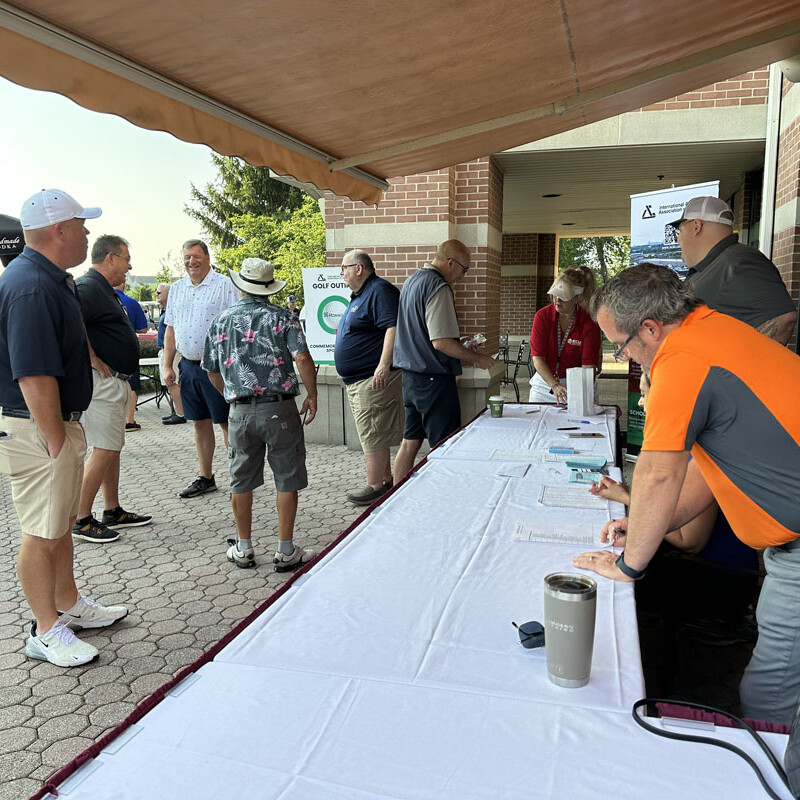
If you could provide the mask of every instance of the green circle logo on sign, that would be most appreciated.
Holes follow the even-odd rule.
[[[346,310],[349,302],[344,298],[339,296],[330,296],[323,301],[318,308],[318,321],[321,328],[328,334],[335,335],[340,321]]]

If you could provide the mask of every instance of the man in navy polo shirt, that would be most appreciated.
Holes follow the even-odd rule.
[[[65,271],[85,261],[89,237],[83,220],[101,216],[100,208],[84,208],[66,193],[52,189],[36,193],[24,203],[20,217],[27,247],[0,276],[0,429],[5,432],[0,441],[0,470],[10,476],[13,500],[23,534],[16,568],[25,597],[35,618],[24,652],[30,657],[68,668],[96,660],[99,650],[74,636],[71,627],[94,628],[110,625],[128,614],[124,606],[103,607],[79,594],[74,577],[71,529],[77,514],[86,445],[79,419],[92,398],[92,376],[83,320],[72,277]]]
[[[390,447],[399,445],[402,438],[403,412],[401,371],[391,370],[400,292],[394,285],[376,275],[371,257],[363,250],[351,250],[342,258],[341,273],[352,293],[350,302],[338,326],[335,347],[335,362],[337,371],[345,384],[366,462],[366,486],[347,493],[347,499],[357,505],[369,505],[392,487]]]

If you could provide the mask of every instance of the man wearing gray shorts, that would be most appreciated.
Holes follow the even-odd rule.
[[[253,490],[264,483],[264,460],[266,455],[275,478],[279,545],[272,561],[276,572],[290,571],[309,562],[316,553],[294,546],[293,534],[298,502],[298,491],[308,485],[305,461],[303,426],[294,398],[299,394],[299,384],[291,363],[296,364],[307,394],[300,409],[307,425],[314,419],[317,406],[316,373],[299,321],[287,309],[272,304],[266,298],[284,289],[286,282],[274,279],[273,266],[263,259],[246,258],[239,272],[231,272],[229,277],[244,296],[212,321],[206,339],[202,362],[211,382],[230,405],[229,424],[230,492],[238,539],[228,539],[227,559],[242,568],[255,566],[251,532]]]

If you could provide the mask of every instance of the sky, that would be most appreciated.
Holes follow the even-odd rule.
[[[203,237],[199,225],[182,211],[189,201],[190,183],[202,189],[216,178],[208,146],[185,143],[166,133],[144,130],[116,116],[89,111],[60,95],[23,88],[0,77],[0,106],[3,110],[3,122],[0,126],[0,213],[18,218],[23,201],[42,188],[58,188],[70,194],[84,206],[100,206],[104,213],[99,219],[87,221],[90,246],[99,234],[117,234],[129,240],[133,275],[155,275],[161,267],[160,262],[171,251],[173,258],[180,259],[183,240]],[[89,262],[72,270],[72,275],[81,275]]]

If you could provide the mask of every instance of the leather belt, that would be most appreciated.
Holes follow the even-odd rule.
[[[237,398],[231,401],[233,404],[251,404],[277,402],[281,402],[290,399],[289,395],[275,394],[269,395],[265,395],[255,396],[255,395],[245,398]]]
[[[112,377],[114,377],[124,381],[129,381],[133,374],[127,374],[115,371],[112,370]]]
[[[30,419],[32,414],[26,409],[13,409],[0,407],[0,415],[10,418]],[[62,412],[61,415],[63,421],[72,422],[76,422],[80,420],[83,412]]]

